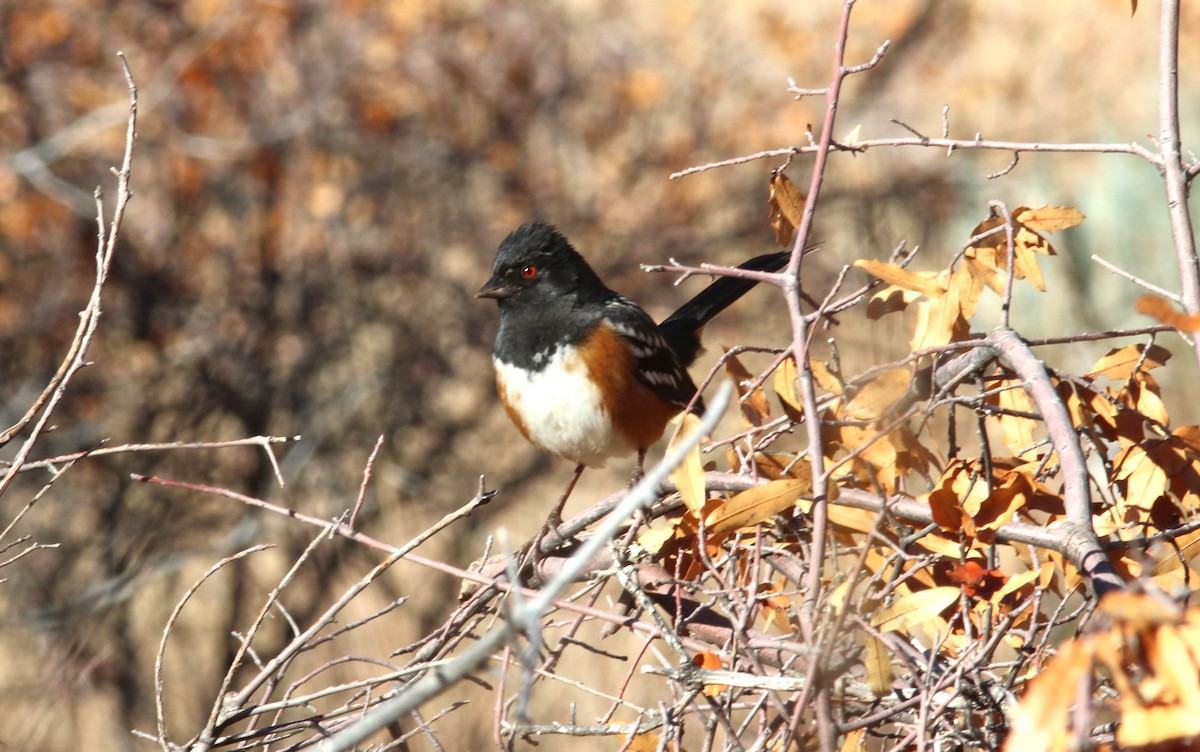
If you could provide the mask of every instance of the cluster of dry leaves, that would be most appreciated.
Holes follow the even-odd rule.
[[[1005,216],[998,211],[977,226],[963,249],[941,271],[911,271],[909,257],[898,261],[860,260],[854,264],[878,280],[865,304],[869,320],[909,313],[911,355],[848,379],[833,358],[808,363],[819,393],[825,470],[831,482],[829,515],[837,563],[824,569],[826,620],[858,626],[845,638],[860,649],[860,677],[881,702],[897,694],[905,669],[888,632],[933,651],[934,660],[957,666],[987,641],[986,675],[1004,687],[1011,730],[1007,750],[1065,750],[1117,718],[1115,742],[1125,749],[1172,743],[1181,750],[1200,733],[1200,611],[1177,604],[1190,591],[1200,537],[1200,425],[1172,427],[1152,371],[1163,366],[1171,354],[1153,341],[1114,348],[1080,376],[1052,369],[1053,383],[1088,453],[1093,484],[1092,524],[1130,590],[1107,595],[1092,613],[1079,596],[1088,590],[1074,566],[1055,549],[1016,544],[1003,533],[1014,523],[1038,526],[1052,533],[1066,515],[1056,453],[1047,438],[1045,422],[1020,379],[994,364],[964,383],[936,384],[932,375],[938,365],[982,341],[970,326],[985,293],[1010,302],[1016,281],[1045,292],[1039,258],[1056,254],[1045,234],[1076,226],[1084,217],[1071,207],[1019,208]],[[734,591],[752,592],[757,626],[780,637],[804,638],[801,617],[808,596],[797,573],[780,568],[768,579],[756,561],[789,557],[809,565],[803,520],[812,512],[812,470],[805,453],[783,451],[789,433],[806,417],[798,393],[796,364],[786,351],[772,365],[774,373],[755,376],[733,351],[721,358],[741,397],[742,434],[723,441],[730,469],[752,473],[768,481],[733,495],[707,492],[699,450],[674,475],[684,508],[638,540],[662,567],[696,586],[713,579]],[[772,179],[772,221],[783,244],[804,201],[783,175]],[[968,455],[956,433],[955,409],[975,414],[977,453]],[[851,489],[873,493],[882,503],[875,510],[838,502]],[[955,723],[987,725],[984,704],[968,704]],[[1080,633],[1054,650],[1049,631],[1066,623]],[[922,528],[903,505],[906,500],[927,511],[929,523]],[[696,665],[713,670],[722,665],[717,653],[700,652]],[[743,691],[720,684],[707,684],[706,695]],[[843,749],[858,749],[862,734],[850,733]]]

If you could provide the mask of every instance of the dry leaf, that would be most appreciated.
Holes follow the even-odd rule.
[[[682,464],[672,472],[670,478],[677,488],[687,508],[699,517],[703,509],[707,496],[699,444],[690,451]],[[699,428],[700,419],[692,413],[684,413],[682,417],[683,426],[679,433],[680,438],[688,437]]]
[[[866,732],[866,728],[858,728],[847,733],[839,752],[859,752],[863,747]]]
[[[781,172],[773,173],[770,181],[768,202],[770,222],[775,231],[777,242],[784,247],[790,247],[795,227],[800,225],[803,214],[806,200],[804,195],[786,175]]]
[[[795,422],[800,422],[803,418],[803,403],[797,384],[798,374],[794,359],[789,357],[784,360],[776,370],[773,383],[775,391],[787,416]]]
[[[1024,460],[1036,459],[1038,450],[1034,448],[1038,441],[1037,434],[1041,426],[1040,421],[1018,415],[1000,413],[995,417],[1002,430],[1004,444],[1014,455]],[[1021,381],[1009,380],[996,384],[995,388],[1010,387],[1002,391],[989,395],[984,401],[1002,409],[1019,413],[1038,414],[1036,406],[1023,387]]]
[[[935,618],[945,609],[957,601],[960,594],[959,588],[948,586],[919,591],[897,598],[892,605],[878,612],[871,621],[872,625],[883,632],[908,629],[917,624]]]
[[[833,394],[840,395],[843,391],[844,385],[840,377],[830,370],[825,363],[825,362],[815,358],[810,358],[810,366],[813,378],[817,386]]]
[[[1103,376],[1119,381],[1128,381],[1140,361],[1142,371],[1161,367],[1171,358],[1171,352],[1160,346],[1137,344],[1111,350],[1097,362],[1085,376],[1091,379]]]
[[[886,414],[889,408],[908,392],[912,379],[912,372],[906,368],[898,368],[887,371],[873,379],[861,388],[846,405],[845,413],[847,417],[857,420],[873,420]]]
[[[863,659],[867,674],[866,683],[876,698],[882,698],[891,692],[894,678],[891,663],[891,652],[882,641],[869,634],[866,639],[865,651]]]
[[[706,529],[712,536],[721,536],[745,528],[751,528],[793,507],[798,499],[811,490],[811,478],[777,480],[759,485],[736,495],[709,514],[705,521]],[[809,463],[798,463],[796,469],[802,467],[811,473]]]
[[[1153,317],[1165,325],[1170,326],[1180,331],[1193,332],[1200,331],[1200,314],[1189,314],[1177,311],[1171,303],[1165,299],[1154,295],[1141,296],[1136,302],[1135,308],[1139,313]]]
[[[693,656],[693,664],[703,670],[717,671],[723,668],[720,658],[714,653],[706,651],[700,651]],[[711,684],[705,684],[703,688],[703,692],[706,696],[713,697],[718,696],[727,689],[727,685]]]
[[[735,384],[740,400],[741,415],[748,427],[759,427],[770,415],[770,410],[766,395],[760,386],[751,393],[750,386],[756,379],[736,356],[727,356],[725,363],[726,371]]]
[[[1068,712],[1075,699],[1075,688],[1084,674],[1091,671],[1094,652],[1094,642],[1082,640],[1072,640],[1063,645],[1058,654],[1032,679],[1014,713],[1011,730],[1004,748],[1006,752],[1066,752],[1073,738],[1068,722]]]
[[[1037,209],[1019,208],[1013,215],[1015,220],[1036,232],[1054,232],[1079,225],[1086,217],[1074,207],[1060,206],[1049,206]]]
[[[636,734],[632,739],[628,739],[624,746],[620,747],[627,752],[658,752],[660,745],[660,738],[658,734],[651,732],[645,732],[640,734]]]
[[[933,298],[939,297],[945,293],[945,286],[940,282],[939,275],[932,273],[921,273],[911,272],[895,264],[869,259],[858,259],[854,264],[887,283]]]
[[[877,320],[886,314],[905,310],[909,304],[921,297],[921,293],[906,289],[897,285],[890,285],[873,294],[868,301],[866,311],[868,319]]]

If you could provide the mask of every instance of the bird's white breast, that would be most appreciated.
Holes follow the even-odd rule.
[[[573,347],[560,347],[547,357],[538,371],[528,370],[494,359],[498,385],[511,409],[518,416],[530,441],[544,451],[587,466],[600,467],[613,455],[631,453],[633,449],[624,438],[615,432],[601,393],[589,375],[586,364]]]

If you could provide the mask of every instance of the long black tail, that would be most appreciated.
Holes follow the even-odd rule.
[[[701,350],[701,330],[709,321],[755,286],[757,281],[732,277],[720,277],[673,313],[659,325],[660,332],[684,367],[690,366]],[[755,257],[741,264],[737,268],[751,271],[774,272],[786,266],[790,257],[790,252],[779,252]]]

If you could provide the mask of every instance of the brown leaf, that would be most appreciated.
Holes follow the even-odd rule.
[[[720,536],[742,529],[751,528],[794,506],[796,501],[812,490],[811,478],[777,480],[756,486],[733,497],[709,514],[705,521],[707,530],[711,535]],[[810,471],[809,463],[797,463],[795,469],[802,467]]]
[[[1154,378],[1147,371],[1140,371],[1133,374],[1122,393],[1128,403],[1136,410],[1148,419],[1164,426],[1169,423],[1169,416],[1161,397],[1161,390]]]
[[[1165,325],[1170,326],[1180,331],[1193,332],[1200,331],[1200,314],[1188,314],[1177,311],[1171,303],[1165,299],[1154,295],[1146,295],[1141,297],[1136,301],[1135,308],[1139,313],[1153,317]]]
[[[772,480],[789,477],[798,478],[808,477],[811,471],[809,463],[803,459],[798,459],[797,455],[791,454],[764,452],[755,452],[752,457],[759,475]]]
[[[744,421],[748,427],[760,427],[770,415],[770,407],[766,396],[760,385],[751,392],[750,387],[756,379],[736,356],[728,356],[725,361],[725,367],[728,374],[736,386],[740,400],[741,413]]]
[[[795,227],[801,223],[806,201],[805,196],[783,172],[777,172],[772,175],[770,182],[768,203],[770,222],[775,231],[777,242],[784,247],[790,247]]]
[[[905,310],[910,303],[921,297],[921,293],[908,290],[897,285],[890,285],[873,294],[868,301],[866,311],[868,319],[877,320],[886,314]]]

